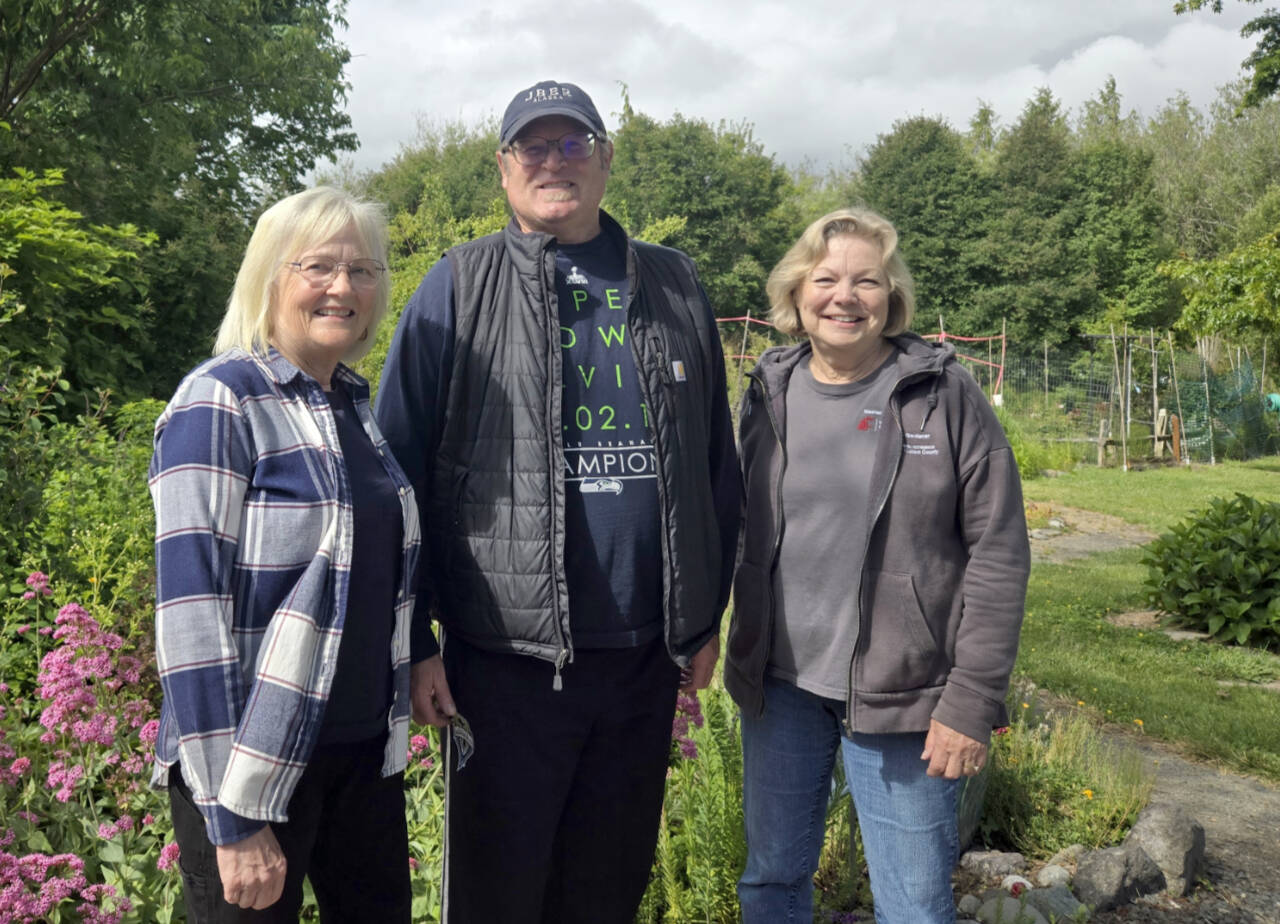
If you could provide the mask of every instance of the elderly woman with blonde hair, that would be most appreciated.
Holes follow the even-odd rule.
[[[334,189],[317,188],[283,199],[263,213],[247,246],[213,356],[184,378],[156,425],[150,485],[156,512],[157,595],[156,652],[164,696],[153,785],[169,792],[190,921],[296,921],[308,875],[324,921],[410,921],[410,896],[403,786],[409,716],[410,630],[419,530],[413,493],[370,416],[367,384],[346,365],[367,353],[388,304],[386,221],[380,208]]]
[[[834,761],[840,755],[856,806],[878,923],[925,924],[955,920],[949,877],[957,856],[957,781],[982,769],[992,728],[1006,723],[1004,699],[1016,652],[1030,559],[1018,475],[1009,445],[984,395],[948,345],[933,345],[908,331],[915,306],[912,283],[890,222],[867,210],[840,210],[813,222],[772,272],[767,284],[775,326],[803,341],[767,351],[752,372],[740,415],[740,448],[746,487],[746,519],[725,670],[726,686],[742,710],[747,865],[738,886],[744,924],[808,923]]]

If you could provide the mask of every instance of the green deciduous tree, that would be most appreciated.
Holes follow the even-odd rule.
[[[763,285],[766,275],[795,237],[800,219],[786,204],[791,185],[790,176],[754,138],[750,125],[713,125],[677,114],[664,124],[632,109],[625,95],[621,123],[614,136],[616,151],[605,204],[636,236],[651,240],[660,226],[666,244],[687,252],[695,261],[716,313],[730,317],[750,309],[758,314],[765,304]]]
[[[343,106],[347,87],[341,75],[349,54],[334,38],[344,4],[313,0],[3,0],[0,4],[0,114],[14,129],[0,138],[0,176],[20,165],[35,170],[66,169],[60,200],[92,222],[112,226],[129,224],[158,233],[158,244],[146,266],[150,307],[140,298],[132,309],[142,328],[120,332],[149,374],[135,388],[163,395],[177,376],[206,351],[228,295],[250,220],[262,201],[293,189],[318,158],[356,147]],[[95,386],[120,384],[92,379],[96,371],[72,368],[67,372]]]
[[[1261,15],[1249,21],[1240,31],[1243,37],[1258,37],[1257,45],[1241,65],[1251,73],[1249,86],[1241,101],[1241,107],[1255,106],[1280,93],[1280,11],[1268,9]],[[1174,6],[1175,13],[1180,14],[1208,7],[1216,13],[1222,13],[1223,0],[1178,0]],[[1261,0],[1244,0],[1249,3],[1257,3]]]
[[[1218,259],[1198,261],[1182,259],[1163,264],[1163,272],[1182,283],[1186,304],[1178,326],[1197,336],[1219,333],[1252,338],[1268,337],[1273,344],[1280,335],[1280,226],[1272,231]]]

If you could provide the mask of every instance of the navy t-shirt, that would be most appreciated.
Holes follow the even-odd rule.
[[[570,607],[570,626],[576,648],[608,648],[641,645],[662,634],[661,558],[655,452],[627,327],[628,286],[625,251],[603,233],[587,243],[558,246],[555,274],[560,317],[563,372],[563,440],[566,464],[566,565]]]
[[[395,599],[402,556],[402,511],[396,485],[387,473],[370,438],[361,425],[351,397],[340,383],[327,395],[334,416],[352,494],[354,529],[347,607],[337,665],[319,737],[319,744],[363,741],[386,732],[392,692],[391,648]]]

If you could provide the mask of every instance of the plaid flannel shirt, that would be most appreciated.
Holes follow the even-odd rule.
[[[272,822],[286,821],[286,807],[316,743],[337,661],[347,605],[353,529],[351,490],[333,415],[321,386],[273,349],[265,357],[233,349],[200,365],[184,379],[156,424],[150,486],[156,513],[157,604],[156,653],[164,696],[152,786],[165,787],[172,764],[178,761],[215,845],[236,842]],[[352,391],[356,412],[399,492],[403,516],[403,554],[390,650],[394,680],[383,776],[399,772],[406,767],[412,586],[421,538],[413,491],[370,416],[367,382],[340,364],[334,382]]]

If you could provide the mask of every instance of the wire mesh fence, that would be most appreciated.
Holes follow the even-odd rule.
[[[1047,442],[1072,444],[1076,458],[1101,464],[1212,463],[1228,459],[1251,459],[1280,452],[1280,396],[1269,393],[1262,376],[1265,354],[1257,365],[1246,350],[1207,346],[1194,351],[1178,349],[1169,335],[1153,332],[1089,337],[1084,348],[1068,352],[1008,343],[1004,336],[962,337],[947,333],[927,336],[953,343],[961,363],[972,373],[994,405],[1015,420],[1024,436]],[[764,321],[746,316],[721,320],[730,391],[736,405],[744,375],[767,346],[787,341]]]

